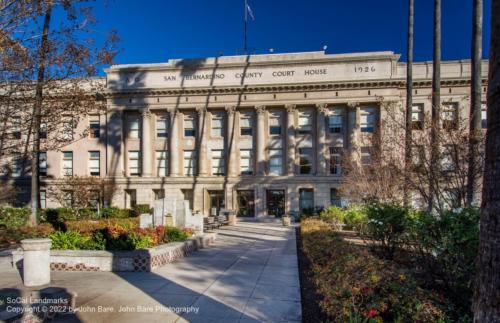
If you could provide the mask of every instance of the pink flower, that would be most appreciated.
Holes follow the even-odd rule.
[[[370,318],[374,317],[378,314],[377,310],[373,309],[368,310],[365,314],[364,313],[365,317]]]

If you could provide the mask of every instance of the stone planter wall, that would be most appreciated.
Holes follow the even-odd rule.
[[[194,236],[182,242],[175,242],[157,246],[149,249],[130,251],[102,251],[80,250],[51,250],[50,261],[51,270],[74,271],[150,271],[179,259],[191,252],[206,247],[215,241],[216,237],[216,233],[205,233],[205,234]],[[22,269],[23,250],[17,250],[12,252],[12,264]]]

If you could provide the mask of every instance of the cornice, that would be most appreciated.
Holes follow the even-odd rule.
[[[406,85],[406,80],[402,79],[392,79],[390,80],[373,80],[345,82],[333,82],[302,84],[289,84],[267,85],[245,86],[216,87],[194,88],[153,89],[151,88],[126,90],[107,90],[104,94],[107,98],[153,95],[165,95],[169,96],[184,95],[204,95],[208,94],[212,95],[235,94],[266,93],[292,92],[315,91],[347,90],[352,89],[356,89],[399,88],[404,89]],[[457,78],[451,79],[442,79],[441,84],[444,87],[449,86],[470,85],[470,79]],[[413,80],[413,88],[422,88],[432,86],[432,80],[427,79],[421,80]],[[487,84],[487,80],[483,79],[483,85]]]

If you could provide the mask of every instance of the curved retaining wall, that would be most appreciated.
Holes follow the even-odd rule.
[[[216,238],[216,233],[205,233],[190,238],[182,242],[175,242],[157,246],[149,249],[130,251],[103,251],[81,250],[51,250],[50,261],[51,270],[72,271],[144,271],[151,271],[183,257],[189,253],[208,246],[214,242]],[[23,250],[19,249],[12,252],[12,265],[22,269]]]

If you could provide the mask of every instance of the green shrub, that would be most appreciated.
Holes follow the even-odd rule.
[[[165,232],[164,241],[166,242],[183,241],[190,237],[193,234],[189,232],[190,231],[180,229],[175,227],[165,227]]]
[[[154,240],[152,236],[147,234],[140,234],[132,232],[129,236],[132,244],[134,248],[134,250],[141,249],[146,249],[154,246]]]
[[[71,231],[69,230],[65,232],[61,231],[56,231],[49,235],[52,242],[52,249],[59,250],[75,250],[82,249],[82,247],[92,239],[92,237],[83,235],[77,232]]]
[[[414,212],[410,209],[395,203],[371,203],[366,206],[366,213],[368,221],[366,227],[365,234],[368,239],[372,241],[372,245],[380,248],[388,259],[392,259],[396,250],[404,244],[407,239],[408,227],[411,226],[411,222],[415,216]]]
[[[130,217],[130,210],[117,208],[115,207],[108,207],[100,210],[101,212],[101,217],[104,218],[125,218]]]
[[[415,248],[418,263],[425,271],[432,284],[436,285],[441,282],[449,290],[449,294],[454,296],[455,301],[465,312],[469,312],[472,293],[472,288],[475,272],[475,261],[479,244],[479,232],[480,210],[476,208],[464,208],[445,211],[439,216],[423,212],[419,213],[413,224],[409,229],[412,243],[411,247]]]
[[[394,262],[378,258],[369,252],[366,247],[348,243],[325,222],[313,219],[305,219],[300,228],[304,253],[311,263],[312,273],[312,280],[321,299],[320,306],[327,316],[329,322],[444,322],[448,319],[446,313],[449,303],[436,292],[425,290],[418,286],[417,282],[410,272],[399,267]]]
[[[151,208],[149,204],[137,204],[132,210],[131,214],[133,215],[131,216],[138,216],[141,214],[147,214],[151,213]]]
[[[26,224],[31,211],[29,208],[20,208],[4,207],[0,209],[0,227],[9,228],[17,228],[22,226]]]
[[[364,232],[364,228],[365,228],[368,220],[367,217],[366,212],[363,206],[353,205],[344,210],[344,222],[347,229],[355,230],[361,233]]]
[[[321,220],[322,220],[333,225],[335,229],[340,230],[342,229],[342,225],[344,222],[344,210],[341,208],[335,206],[331,206],[322,211],[319,216]]]

